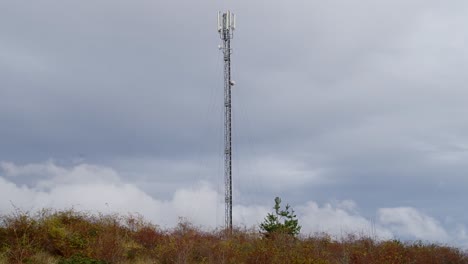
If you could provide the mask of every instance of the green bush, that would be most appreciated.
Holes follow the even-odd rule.
[[[263,223],[260,224],[260,228],[265,237],[269,238],[279,234],[285,234],[293,236],[297,236],[301,229],[293,209],[292,209],[288,203],[283,211],[281,208],[281,200],[278,196],[275,199],[274,213],[269,213],[266,217]]]

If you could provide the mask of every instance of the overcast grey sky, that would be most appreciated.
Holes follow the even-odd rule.
[[[200,225],[212,227],[223,224],[222,92],[222,62],[216,25],[216,11],[229,9],[237,14],[237,29],[233,40],[234,118],[234,216],[236,224],[251,226],[261,221],[277,195],[297,209],[305,234],[325,230],[338,236],[345,230],[356,232],[377,232],[380,236],[437,241],[468,247],[468,216],[464,203],[468,198],[468,124],[467,120],[468,6],[467,1],[334,1],[206,1],[151,1],[147,0],[57,1],[50,0],[30,1],[2,0],[0,6],[0,212],[12,211],[11,203],[29,209],[76,206],[83,209],[141,213],[157,224],[171,227],[181,215]]]

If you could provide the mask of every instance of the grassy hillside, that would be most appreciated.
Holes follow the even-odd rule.
[[[203,232],[186,222],[180,222],[176,228],[169,230],[162,230],[138,217],[131,216],[125,217],[117,215],[95,215],[74,211],[57,211],[45,210],[35,215],[19,212],[1,217],[0,238],[0,263],[69,264],[140,263],[305,263],[315,264],[336,263],[362,263],[397,264],[468,263],[468,255],[459,249],[438,245],[418,243],[404,243],[397,241],[377,241],[367,238],[349,237],[341,241],[335,241],[325,234],[295,239],[285,235],[278,235],[270,239],[264,239],[255,230],[237,230],[228,238],[220,231]]]

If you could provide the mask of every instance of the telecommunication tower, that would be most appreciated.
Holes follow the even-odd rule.
[[[231,232],[232,232],[232,126],[231,89],[234,83],[231,79],[231,40],[233,37],[233,32],[236,26],[236,20],[235,16],[232,12],[228,11],[224,13],[218,12],[218,30],[223,44],[219,46],[222,51],[224,59],[224,170],[225,192],[225,228]]]

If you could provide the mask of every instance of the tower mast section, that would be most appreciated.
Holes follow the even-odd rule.
[[[224,63],[224,171],[225,193],[225,227],[231,234],[232,230],[232,106],[231,102],[232,98],[231,93],[231,89],[234,83],[231,79],[231,40],[233,37],[233,32],[236,26],[235,15],[229,11],[224,13],[218,12],[218,30],[223,44],[220,47],[223,53]]]

